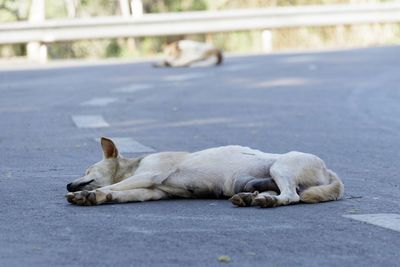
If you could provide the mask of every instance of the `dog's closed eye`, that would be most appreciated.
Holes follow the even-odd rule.
[[[90,181],[79,184],[79,187],[83,187],[88,185],[94,181],[94,179],[90,180]]]

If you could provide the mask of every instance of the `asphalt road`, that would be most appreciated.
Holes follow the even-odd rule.
[[[400,213],[400,134],[400,46],[306,54],[289,54],[261,56],[229,57],[219,68],[155,69],[146,63],[6,71],[0,71],[0,266],[325,266],[400,266],[400,232],[344,217],[348,215]],[[66,184],[81,175],[86,167],[102,158],[100,146],[94,139],[102,136],[129,137],[156,151],[173,150],[194,151],[210,147],[231,144],[245,145],[268,152],[279,153],[295,150],[313,153],[324,159],[328,166],[340,175],[346,186],[345,200],[313,205],[302,204],[271,209],[249,208],[235,208],[227,200],[175,200],[83,207],[69,205],[64,198]],[[111,126],[99,128],[78,128],[71,117],[81,115],[99,115]],[[220,255],[230,256],[230,263],[217,261]]]

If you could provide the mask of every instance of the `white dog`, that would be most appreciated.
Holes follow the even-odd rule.
[[[240,146],[228,146],[212,148],[193,153],[183,152],[163,152],[132,159],[122,157],[112,140],[102,137],[101,142],[104,156],[103,160],[89,167],[84,176],[67,185],[69,193],[65,196],[69,202],[78,205],[94,205],[109,202],[129,202],[168,199],[177,197],[186,198],[195,198],[206,197],[211,198],[230,197],[233,204],[239,206],[248,206],[255,205],[263,207],[272,207],[300,202],[313,203],[340,199],[343,195],[344,187],[337,175],[326,167],[323,161],[314,155],[298,152],[291,152],[284,154],[271,154]]]
[[[164,53],[167,57],[162,61],[154,64],[153,67],[188,67],[192,66],[201,62],[205,62],[209,60],[214,58],[214,64],[217,65],[221,64],[223,60],[223,56],[221,50],[216,48],[212,45],[207,43],[197,42],[189,40],[182,40],[180,41],[174,42],[166,46]]]

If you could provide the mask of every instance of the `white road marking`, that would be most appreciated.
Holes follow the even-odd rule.
[[[296,78],[289,78],[285,79],[278,79],[265,81],[256,83],[255,86],[255,87],[264,88],[276,87],[295,86],[299,86],[304,85],[310,83],[308,80]]]
[[[143,90],[145,90],[149,89],[154,88],[154,85],[150,84],[133,84],[128,86],[114,89],[113,92],[122,93],[131,93]]]
[[[78,128],[96,128],[109,127],[110,125],[106,122],[102,116],[98,115],[80,115],[78,116],[72,116],[72,119],[75,124]]]
[[[344,217],[368,223],[377,226],[393,230],[399,232],[400,232],[400,214],[386,213],[383,213],[379,214],[373,214],[347,215],[343,215]]]
[[[286,63],[303,63],[310,62],[318,60],[318,57],[316,56],[310,55],[308,55],[303,56],[289,56],[282,59],[280,60]]]
[[[156,151],[154,149],[146,146],[138,142],[132,138],[122,137],[111,137],[111,138],[115,143],[121,153],[137,153],[152,152]],[[100,139],[96,138],[95,140],[100,143]]]
[[[220,69],[223,71],[233,72],[238,71],[250,69],[253,66],[249,64],[242,64],[240,65],[226,66],[226,67],[224,66]]]
[[[82,106],[106,106],[117,101],[119,99],[115,98],[107,97],[104,97],[100,98],[93,98],[87,101],[81,103]]]
[[[166,81],[171,81],[176,82],[189,80],[206,76],[206,74],[202,73],[187,73],[189,74],[173,75],[169,75],[164,77],[163,80]]]

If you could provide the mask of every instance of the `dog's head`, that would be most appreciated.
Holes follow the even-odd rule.
[[[164,50],[164,52],[167,57],[171,57],[175,58],[179,56],[180,52],[179,42],[174,42],[165,46],[163,50]]]
[[[172,62],[173,62],[179,58],[181,54],[181,50],[179,46],[179,42],[174,42],[164,47],[164,54],[166,57],[165,62],[169,63]]]
[[[153,63],[152,67],[171,67],[172,62],[174,62],[179,57],[180,53],[179,43],[178,42],[174,42],[164,46],[163,50],[165,58],[161,61],[159,62]]]
[[[84,176],[75,180],[67,185],[67,190],[70,192],[85,190],[91,190],[112,184],[122,179],[121,176],[126,175],[122,172],[126,171],[121,166],[125,165],[120,163],[124,160],[119,154],[117,148],[112,140],[104,137],[101,137],[101,144],[103,152],[103,159],[100,161],[87,168]]]

